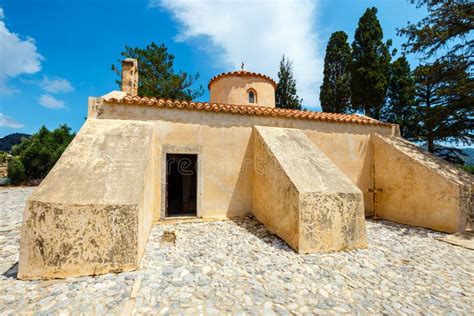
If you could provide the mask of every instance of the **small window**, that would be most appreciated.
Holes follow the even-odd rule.
[[[248,94],[248,102],[251,103],[256,103],[256,101],[255,92],[253,91],[249,91]]]

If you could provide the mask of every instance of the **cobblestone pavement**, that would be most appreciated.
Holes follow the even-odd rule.
[[[53,281],[19,281],[14,278],[15,268],[10,269],[18,260],[19,229],[26,197],[32,192],[31,188],[0,189],[0,314],[117,314],[121,312],[137,314],[264,314],[339,314],[343,313],[362,314],[471,314],[474,307],[474,252],[433,239],[444,234],[387,222],[367,220],[369,248],[357,251],[304,255],[298,255],[256,221],[250,218],[238,220],[160,225],[153,227],[141,269],[134,272]],[[164,231],[176,233],[176,244],[161,242]]]

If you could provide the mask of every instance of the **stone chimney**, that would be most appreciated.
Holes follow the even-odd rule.
[[[121,90],[129,95],[136,96],[138,91],[138,63],[136,59],[128,58],[122,61],[122,85]]]

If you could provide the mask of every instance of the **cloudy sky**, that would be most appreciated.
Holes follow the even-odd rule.
[[[43,124],[50,128],[66,123],[77,131],[83,123],[87,112],[87,97],[102,95],[117,88],[111,66],[119,57],[124,45],[138,46],[142,47],[151,42],[164,43],[175,56],[175,69],[201,74],[197,84],[206,88],[210,78],[220,72],[237,70],[244,61],[246,70],[265,73],[276,79],[280,59],[284,54],[292,60],[299,94],[306,108],[319,111],[319,88],[321,81],[325,46],[332,32],[342,30],[347,32],[351,41],[359,18],[367,7],[376,6],[379,10],[378,15],[387,38],[393,38],[395,48],[399,48],[403,40],[396,36],[396,29],[411,21],[418,21],[424,14],[406,0],[381,0],[377,1],[359,0],[256,0],[252,1],[236,0],[223,1],[217,0],[102,0],[98,1],[48,0],[0,0],[0,137],[13,132],[33,133]],[[416,56],[410,56],[410,62],[417,64]],[[208,91],[199,101],[208,101]]]

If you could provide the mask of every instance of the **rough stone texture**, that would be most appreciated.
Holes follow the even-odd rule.
[[[79,276],[85,274],[99,274],[111,271],[123,271],[130,270],[137,266],[138,253],[138,207],[134,205],[107,205],[103,206],[83,205],[68,205],[64,207],[49,203],[30,201],[27,205],[28,211],[24,220],[25,226],[22,237],[23,246],[22,251],[22,261],[20,265],[20,278],[32,278],[39,277],[50,278],[72,276]]]
[[[365,231],[363,198],[360,190],[310,141],[300,130],[257,126],[254,130],[254,167],[253,182],[252,211],[259,220],[287,242],[294,249],[300,253],[308,253],[316,251],[329,251],[365,247],[367,243]]]
[[[122,78],[121,87],[122,91],[129,95],[136,96],[138,92],[138,63],[136,59],[130,58],[126,58],[122,63]]]
[[[429,228],[446,232],[456,232],[463,231],[474,211],[473,195],[474,191],[474,179],[470,174],[419,148],[415,145],[399,137],[394,137],[378,135],[373,135],[375,178],[375,187],[383,190],[377,194],[377,216],[396,222]]]
[[[309,253],[315,251],[327,251],[359,248],[367,246],[363,205],[360,192],[327,192],[309,192],[300,195],[300,205],[299,230],[301,238],[300,248],[299,252]]]
[[[145,246],[152,220],[154,196],[153,191],[152,150],[153,126],[144,122],[96,120],[89,119],[46,178],[28,200],[23,221],[19,270],[19,278],[55,278],[131,270],[137,267]]]
[[[118,314],[127,309],[134,314],[200,314],[215,315],[232,314],[265,315],[316,314],[325,315],[356,314],[360,315],[391,314],[467,315],[472,312],[474,297],[474,252],[435,239],[447,234],[388,222],[368,220],[366,224],[369,248],[356,251],[300,255],[291,250],[286,243],[268,231],[263,225],[252,219],[229,221],[163,225],[153,227],[141,269],[133,272],[47,281],[22,281],[14,278],[16,268],[9,269],[18,261],[19,231],[26,197],[32,192],[31,188],[0,188],[0,315],[77,315]],[[174,232],[177,236],[175,245],[162,243],[163,232]]]

